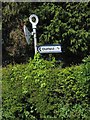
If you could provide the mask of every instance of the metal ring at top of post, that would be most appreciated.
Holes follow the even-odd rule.
[[[39,20],[37,15],[36,17],[35,13],[34,15],[33,13],[29,18],[30,23],[31,21],[32,27],[32,28],[36,28],[36,26]],[[33,18],[35,18],[35,21],[33,21]]]

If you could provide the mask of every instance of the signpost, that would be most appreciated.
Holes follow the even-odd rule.
[[[30,44],[30,37],[32,34],[34,38],[34,42],[35,54],[37,53],[37,43],[36,30],[36,25],[37,25],[39,20],[37,16],[34,14],[32,14],[29,18],[30,23],[31,21],[33,31],[30,33],[26,26],[24,24],[23,30],[24,28],[24,32],[26,39],[27,43]],[[35,20],[36,21],[33,21],[33,17]]]
[[[39,19],[37,18],[39,17],[34,14],[32,14],[29,18],[29,20],[32,25],[32,27],[33,31],[30,33],[27,27],[24,25],[23,30],[24,28],[24,32],[26,39],[27,43],[30,44],[30,38],[32,34],[34,38],[34,43],[35,53],[36,55],[37,51],[40,53],[61,53],[62,52],[61,47],[61,45],[57,44],[59,45],[47,45],[41,46],[37,46],[37,42],[36,31],[36,24],[37,26]],[[33,20],[34,17],[34,22]]]
[[[37,48],[39,53],[61,53],[62,52],[61,47],[61,45],[46,45],[42,46],[38,46]]]

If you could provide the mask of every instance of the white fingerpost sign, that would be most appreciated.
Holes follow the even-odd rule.
[[[23,29],[24,27],[24,32],[27,43],[30,44],[30,38],[32,34],[33,36],[33,34],[29,32],[28,28],[24,25]]]
[[[38,46],[38,52],[41,53],[61,53],[62,52],[61,47],[61,45],[46,45],[42,46]]]

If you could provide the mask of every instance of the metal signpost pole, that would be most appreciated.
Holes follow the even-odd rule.
[[[33,28],[34,41],[34,43],[35,55],[37,52],[37,43],[36,32],[36,28]]]
[[[37,44],[36,31],[36,26],[38,22],[39,21],[37,16],[34,14],[32,14],[29,18],[30,21],[32,25],[33,30],[34,42],[35,54],[37,53]],[[35,21],[33,21],[33,18],[35,18]]]
[[[37,26],[39,19],[37,18],[39,17],[34,14],[32,14],[29,18],[30,23],[31,21],[33,31],[30,33],[30,32],[26,26],[24,25],[23,27],[26,40],[29,45],[30,43],[30,38],[32,34],[34,38],[34,42],[35,54],[37,53],[37,42],[36,29],[36,24]],[[34,17],[34,21],[33,19]]]

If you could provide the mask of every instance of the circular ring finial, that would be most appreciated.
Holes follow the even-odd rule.
[[[31,23],[31,24],[36,25],[37,25],[37,24],[39,20],[38,21],[38,16],[37,16],[34,14],[32,14],[29,18],[29,19]],[[33,18],[35,18],[35,21],[33,21]]]

